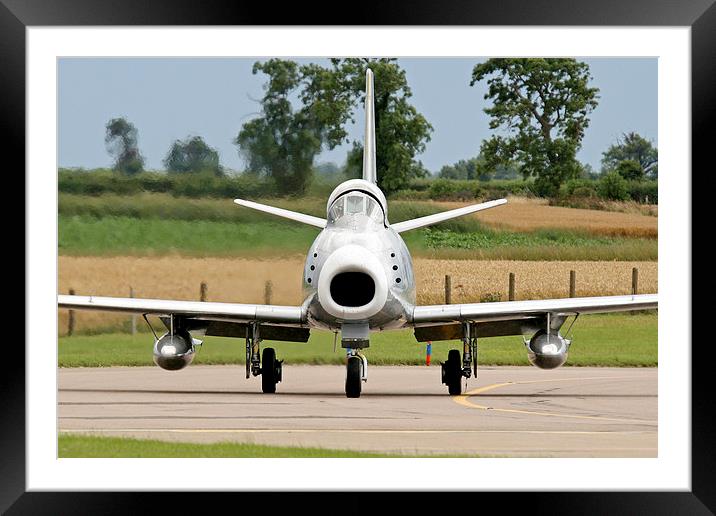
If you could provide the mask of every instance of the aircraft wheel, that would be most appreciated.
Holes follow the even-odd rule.
[[[346,397],[351,398],[359,398],[361,393],[362,359],[357,356],[352,356],[348,358],[346,369],[347,373],[345,387]]]
[[[265,348],[262,353],[262,369],[261,373],[262,381],[262,389],[263,393],[276,393],[276,384],[281,381],[282,373],[282,365],[280,361],[276,360],[275,350],[272,348]]]
[[[462,380],[461,359],[459,350],[454,349],[449,351],[447,362],[443,364],[443,383],[448,384],[448,390],[450,395],[460,395],[462,392]]]

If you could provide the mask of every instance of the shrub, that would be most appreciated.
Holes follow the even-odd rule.
[[[467,180],[455,180],[441,178],[437,179],[422,179],[411,182],[408,189],[414,192],[426,192],[429,198],[435,200],[473,200],[477,198],[486,199],[494,199],[510,195],[533,196],[533,190],[534,186],[532,182],[521,180],[495,180],[489,181]]]
[[[248,174],[236,176],[217,176],[212,173],[167,174],[156,172],[143,172],[132,176],[120,174],[110,170],[102,169],[92,171],[60,169],[58,173],[58,188],[59,192],[83,195],[98,195],[107,194],[128,195],[143,192],[166,193],[177,196],[226,198],[233,197],[269,197],[276,194],[275,185],[272,181]]]
[[[495,198],[504,197],[508,195],[528,196],[531,197],[535,195],[534,184],[532,181],[527,181],[520,179],[515,180],[494,180],[482,183],[483,188],[487,193],[486,197],[491,198]]]
[[[395,192],[391,195],[391,199],[414,200],[418,201],[430,200],[429,190],[423,190],[423,191],[411,189],[405,189],[403,190],[399,190]]]
[[[436,179],[430,186],[429,190],[429,194],[431,199],[446,199],[453,196],[457,189],[456,182],[446,179]]]
[[[594,190],[595,182],[588,179],[571,179],[566,181],[560,190],[560,194],[567,197],[575,195],[575,190],[585,189],[589,189]]]
[[[600,196],[612,200],[620,201],[627,200],[629,197],[628,183],[618,172],[613,171],[604,175],[600,180],[598,185],[598,189]]]
[[[418,191],[428,191],[434,180],[435,179],[429,178],[417,178],[410,181],[408,185],[408,189]]]
[[[596,189],[592,186],[587,186],[583,187],[576,187],[572,193],[572,197],[583,198],[596,198],[598,195]]]
[[[636,202],[654,204],[658,204],[658,181],[653,180],[651,181],[630,181],[628,184],[628,189],[629,197]]]

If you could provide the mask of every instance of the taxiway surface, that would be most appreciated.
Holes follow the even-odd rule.
[[[260,378],[244,379],[244,366],[193,366],[178,372],[167,372],[155,367],[67,368],[59,369],[58,422],[60,431],[190,442],[232,441],[287,446],[304,446],[406,454],[437,454],[528,457],[533,456],[586,457],[657,457],[657,368],[609,368],[565,367],[547,372],[531,367],[481,367],[478,379],[469,379],[465,395],[450,398],[440,380],[440,367],[369,367],[369,379],[359,399],[346,399],[344,393],[345,369],[340,366],[286,366],[276,395],[261,394]]]

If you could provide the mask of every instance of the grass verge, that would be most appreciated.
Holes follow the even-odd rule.
[[[406,457],[401,455],[374,454],[355,451],[301,447],[283,447],[227,442],[206,444],[169,442],[156,440],[83,435],[62,433],[58,437],[58,457],[63,458],[330,458],[369,458]]]
[[[654,313],[641,313],[635,315],[625,314],[590,315],[580,318],[573,328],[573,341],[567,366],[608,366],[653,367],[658,365],[657,346],[658,316]],[[148,333],[131,334],[113,334],[60,337],[58,344],[58,363],[60,367],[149,366],[152,362],[153,336]],[[425,363],[426,346],[415,341],[412,330],[379,333],[371,335],[371,347],[364,352],[372,365],[421,365]],[[287,365],[296,364],[343,364],[344,354],[339,345],[335,352],[333,348],[333,333],[313,331],[307,344],[265,341],[262,345],[276,348],[278,357],[285,360]],[[519,336],[480,339],[479,362],[483,365],[529,365],[524,347]],[[244,364],[244,344],[243,340],[215,337],[206,337],[194,360],[194,364]],[[457,341],[433,342],[432,353],[434,366],[446,359],[448,350],[461,346]]]

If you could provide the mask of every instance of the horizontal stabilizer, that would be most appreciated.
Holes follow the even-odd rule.
[[[326,220],[321,218],[296,212],[280,208],[270,206],[250,201],[239,199],[235,199],[234,202],[239,205],[292,220],[320,228],[325,228],[326,224]]]
[[[454,218],[470,214],[479,211],[502,205],[507,203],[507,199],[500,199],[482,203],[476,204],[439,213],[406,221],[393,224],[390,225],[395,231],[399,233],[418,228],[432,225]]]

